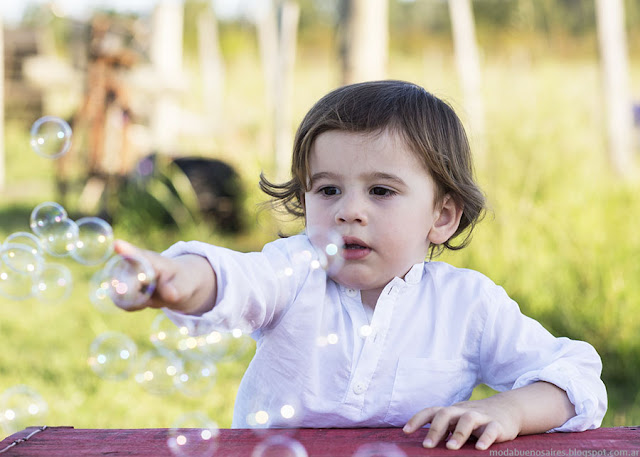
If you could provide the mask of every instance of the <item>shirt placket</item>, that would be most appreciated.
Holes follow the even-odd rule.
[[[391,320],[393,309],[403,280],[394,280],[384,288],[376,305],[371,322],[364,332],[366,336],[362,336],[362,326],[367,326],[366,322],[358,323],[359,327],[355,329],[357,336],[364,339],[361,351],[353,369],[349,388],[345,399],[347,404],[363,410],[366,396],[372,389],[372,379],[377,366],[378,366]]]

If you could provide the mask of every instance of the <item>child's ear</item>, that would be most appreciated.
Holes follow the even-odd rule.
[[[447,194],[444,198],[440,207],[435,213],[435,218],[432,226],[428,234],[428,240],[433,244],[442,244],[449,240],[458,229],[463,210],[461,206],[449,195]]]

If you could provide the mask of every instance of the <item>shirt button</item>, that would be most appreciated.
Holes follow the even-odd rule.
[[[357,296],[358,292],[358,290],[350,288],[347,288],[346,291],[347,296],[352,297],[353,297]]]
[[[363,393],[365,391],[365,387],[364,383],[360,382],[357,382],[353,387],[353,392],[358,395]]]

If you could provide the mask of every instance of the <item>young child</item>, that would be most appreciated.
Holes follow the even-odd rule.
[[[248,427],[247,418],[257,395],[274,408],[292,398],[299,399],[300,427],[401,427],[409,434],[430,423],[423,445],[432,448],[445,439],[448,449],[458,449],[474,434],[478,450],[526,434],[554,431],[580,431],[598,427],[606,410],[606,390],[600,379],[601,360],[590,344],[552,336],[539,323],[521,314],[517,304],[498,286],[480,273],[424,259],[445,250],[465,247],[472,230],[484,211],[484,196],[473,180],[470,148],[460,120],[447,104],[413,83],[380,80],[340,87],[319,100],[304,118],[296,134],[290,182],[274,185],[261,176],[261,188],[293,214],[305,217],[306,234],[339,233],[344,247],[342,268],[323,270],[303,258],[322,242],[302,234],[270,242],[259,253],[242,253],[195,241],[177,243],[161,255],[117,242],[118,253],[144,255],[157,271],[157,291],[143,307],[163,307],[175,322],[203,332],[244,328],[257,340],[257,351],[240,384],[232,426]],[[468,401],[474,387],[482,382],[501,392],[483,400]],[[287,426],[277,415],[268,418],[268,427]],[[317,338],[332,334],[331,344],[317,345]]]

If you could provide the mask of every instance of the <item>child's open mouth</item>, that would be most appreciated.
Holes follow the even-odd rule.
[[[357,239],[349,238],[345,238],[343,248],[343,256],[345,260],[357,260],[361,259],[365,257],[371,252],[371,248],[370,248],[363,242]]]

